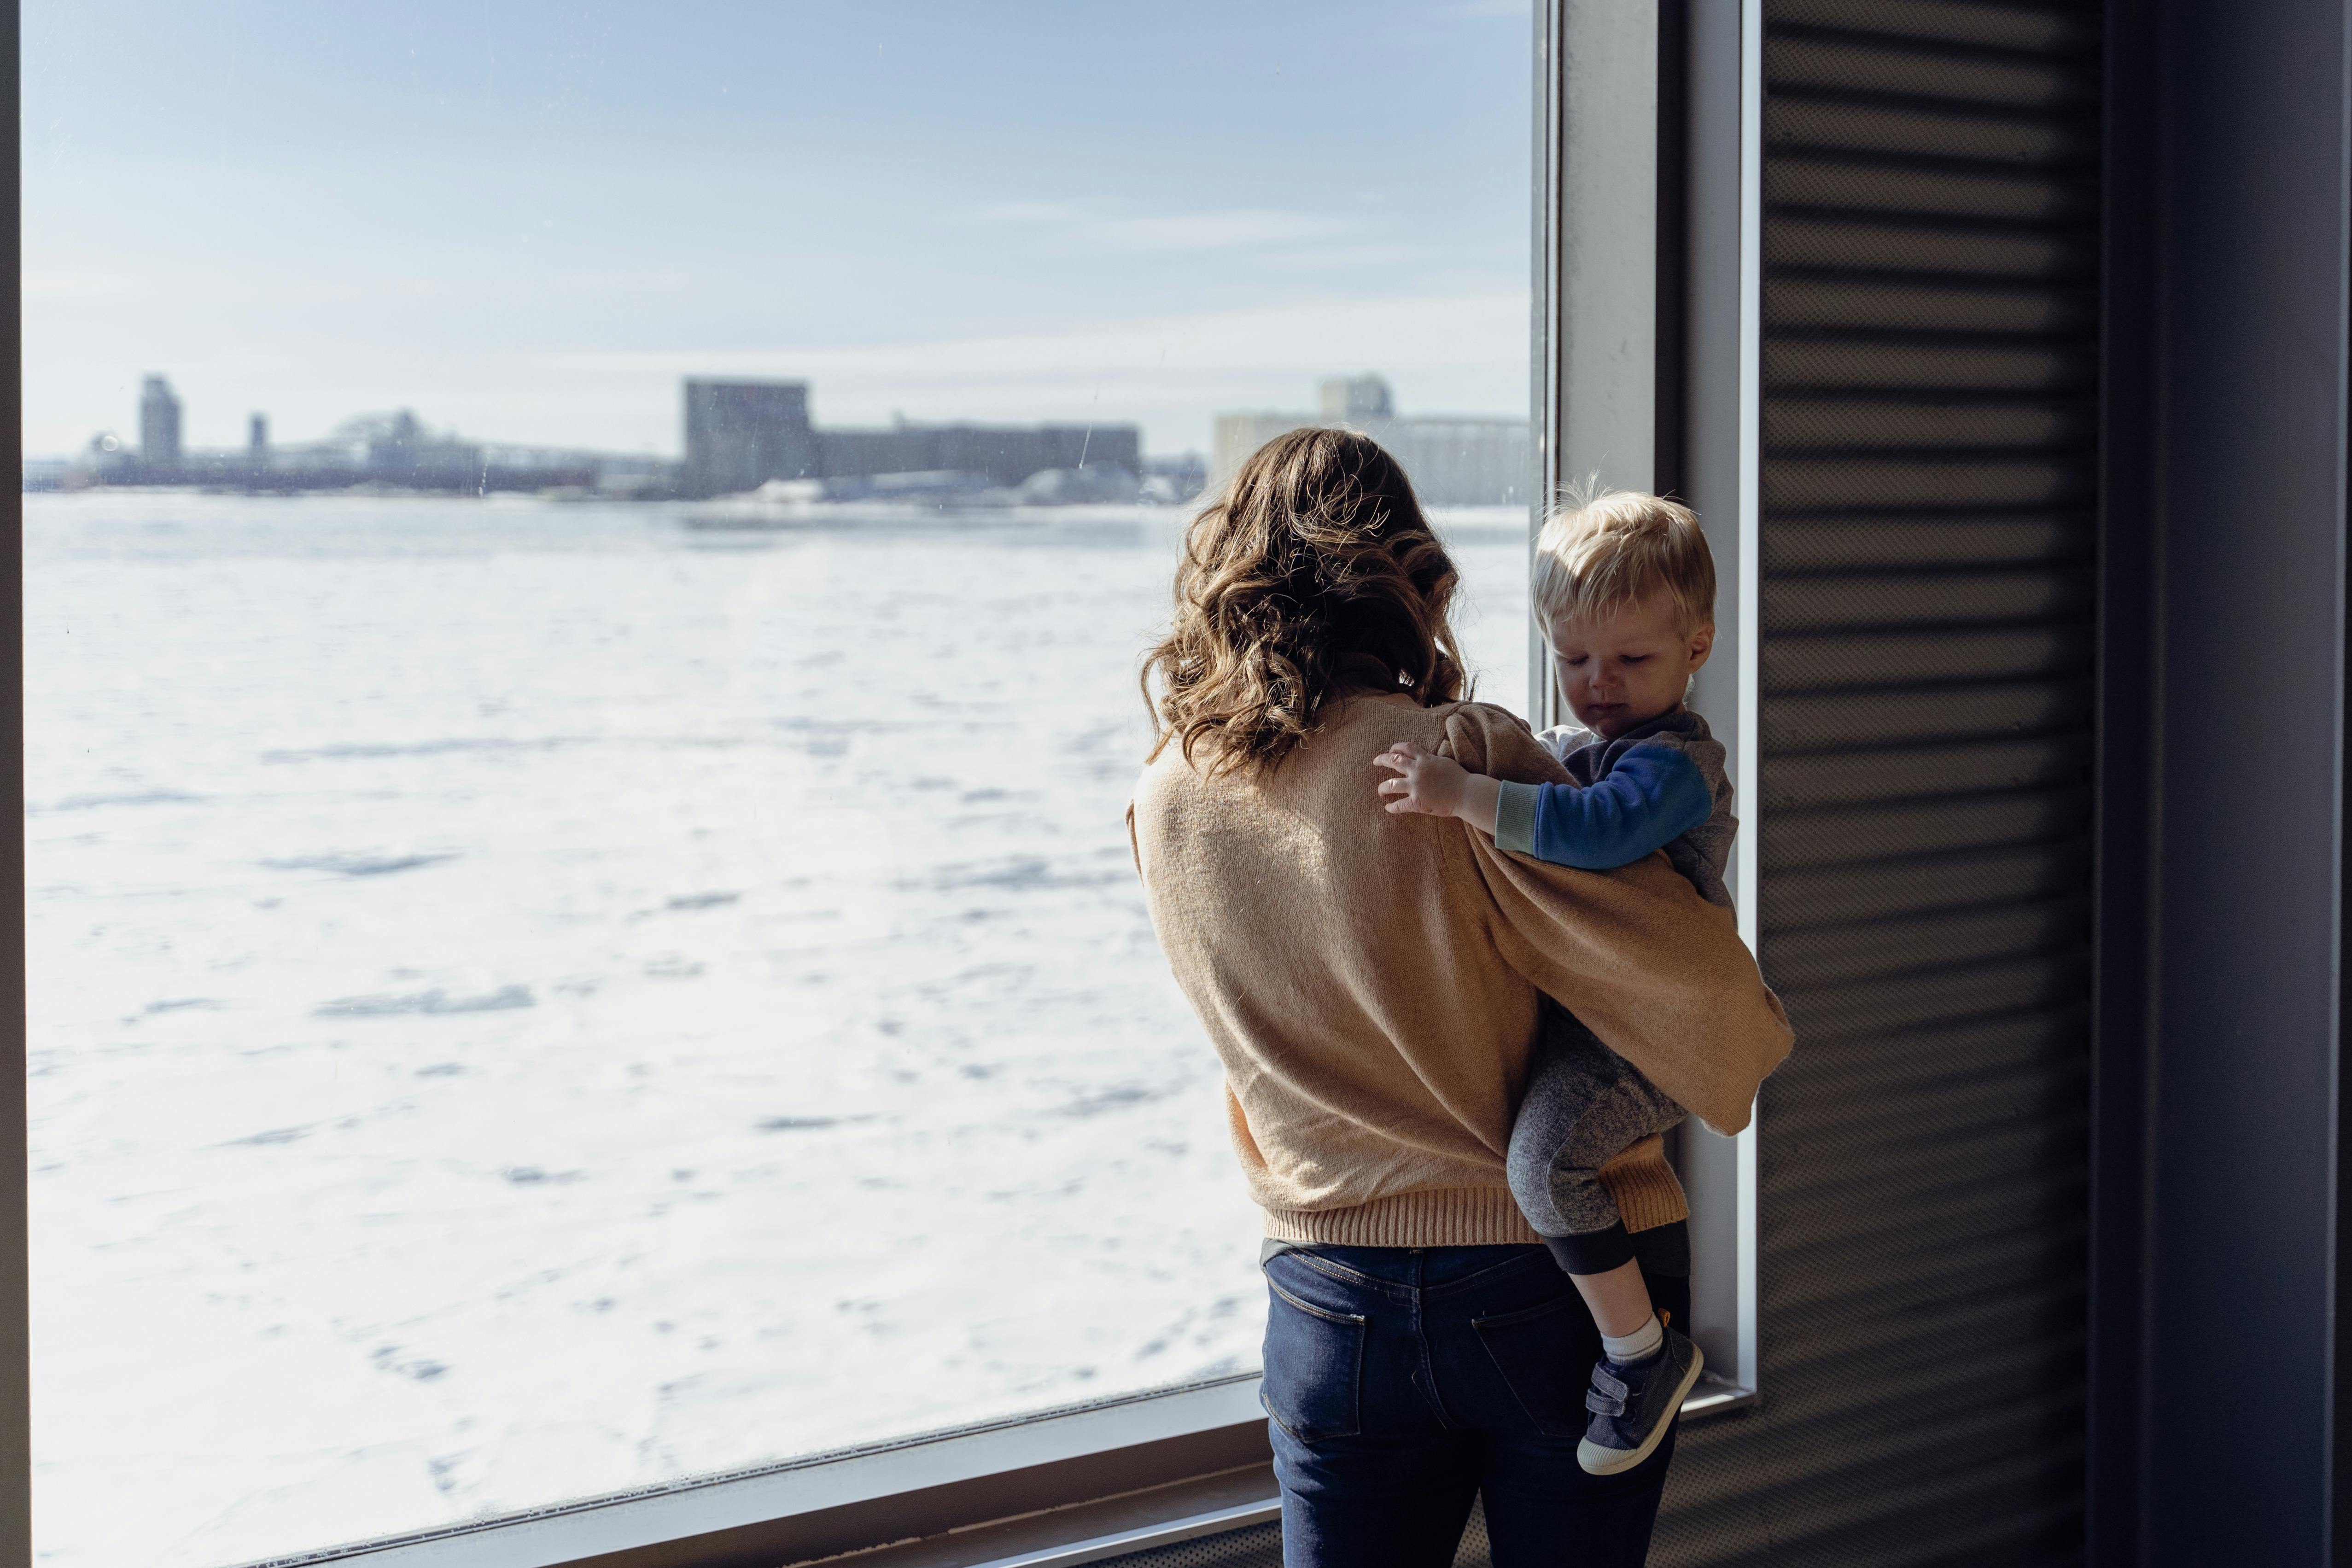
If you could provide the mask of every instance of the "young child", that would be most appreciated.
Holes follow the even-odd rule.
[[[1714,567],[1705,538],[1688,508],[1648,494],[1612,493],[1559,510],[1546,523],[1538,539],[1530,594],[1552,653],[1559,690],[1580,726],[1547,731],[1542,738],[1578,782],[1534,786],[1497,780],[1402,742],[1378,760],[1399,775],[1380,784],[1389,811],[1457,817],[1491,834],[1499,848],[1590,871],[1622,867],[1660,849],[1706,899],[1728,906],[1723,873],[1736,828],[1723,749],[1683,699],[1713,644]],[[1597,1171],[1610,1157],[1681,1122],[1686,1113],[1563,1009],[1550,1002],[1508,1151],[1508,1178],[1523,1211],[1577,1286],[1602,1333],[1605,1360],[1594,1367],[1587,1405],[1592,1415],[1578,1457],[1586,1471],[1609,1475],[1636,1466],[1653,1452],[1704,1364],[1696,1345],[1654,1312],[1630,1238]]]

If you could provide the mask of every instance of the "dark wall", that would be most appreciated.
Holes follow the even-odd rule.
[[[2171,1],[2117,9],[2112,89],[2106,517],[2109,615],[2104,907],[2093,1544],[2096,1563],[2315,1564],[2342,1559],[2331,1431],[2341,1405],[2337,1316],[2342,793],[2347,286],[2347,7],[2337,0]]]

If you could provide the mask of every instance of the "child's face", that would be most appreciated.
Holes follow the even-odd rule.
[[[1707,661],[1716,632],[1711,621],[1685,632],[1677,627],[1674,605],[1666,596],[1660,594],[1601,615],[1551,622],[1548,629],[1557,682],[1563,697],[1580,724],[1611,740],[1628,729],[1675,708],[1683,700],[1691,676]]]

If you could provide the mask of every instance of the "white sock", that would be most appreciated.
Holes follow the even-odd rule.
[[[1601,1335],[1607,1359],[1621,1364],[1628,1364],[1647,1360],[1663,1349],[1664,1342],[1664,1327],[1654,1315],[1644,1321],[1643,1326],[1633,1333],[1623,1336]]]

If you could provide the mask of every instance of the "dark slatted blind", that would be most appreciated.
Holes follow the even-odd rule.
[[[2100,38],[2095,9],[1915,0],[1766,0],[1761,738],[1760,902],[1764,966],[1798,1026],[1798,1052],[1765,1089],[1761,1110],[1761,1408],[1686,1428],[1654,1563],[1661,1565],[2063,1563],[2081,1552],[2088,1063],[2087,986]]]

